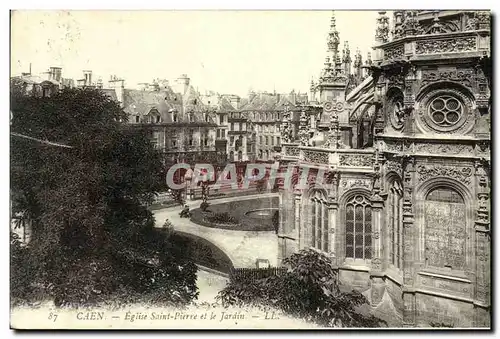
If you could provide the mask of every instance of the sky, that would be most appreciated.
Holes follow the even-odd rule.
[[[82,71],[88,69],[93,71],[93,78],[101,77],[106,85],[111,74],[125,79],[126,88],[133,88],[140,82],[151,82],[153,78],[173,79],[187,73],[192,85],[201,91],[212,90],[221,93],[245,96],[249,90],[285,92],[296,91],[307,92],[312,77],[318,78],[326,56],[326,40],[330,24],[331,11],[87,11],[30,11],[12,11],[11,20],[11,76],[28,71],[31,64],[33,74],[44,72],[51,66],[62,67],[63,77],[78,79],[83,77]],[[357,47],[361,50],[364,60],[374,44],[377,11],[334,11],[341,42],[339,49],[343,48],[345,39],[349,41],[352,60]]]

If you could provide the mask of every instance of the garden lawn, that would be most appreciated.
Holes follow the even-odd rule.
[[[200,224],[204,226],[235,230],[248,231],[274,231],[274,227],[272,221],[272,216],[265,218],[260,217],[258,218],[245,215],[247,212],[260,209],[267,209],[269,208],[278,209],[279,205],[279,198],[277,197],[265,198],[261,198],[244,200],[218,204],[217,203],[211,204],[208,208],[207,212],[203,212],[198,208],[192,210],[192,216],[191,220],[196,223]],[[238,224],[215,225],[206,221],[205,217],[211,213],[224,213],[228,213],[238,221]]]

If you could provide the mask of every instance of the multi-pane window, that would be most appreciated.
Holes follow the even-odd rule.
[[[363,195],[356,195],[346,203],[346,244],[346,257],[356,259],[371,259],[372,253],[372,216],[370,202]]]
[[[329,223],[328,212],[327,197],[324,191],[320,190],[316,190],[311,193],[310,199],[311,213],[311,232],[310,236],[311,242],[311,247],[315,248],[322,251],[327,252],[329,251],[329,231],[328,233]]]
[[[387,226],[389,238],[388,250],[389,258],[389,262],[399,269],[402,265],[402,200],[402,186],[395,180],[390,187],[387,203],[387,210],[388,224]]]
[[[225,129],[222,129],[221,132],[221,137],[224,138],[225,138]]]
[[[427,265],[441,268],[464,269],[466,258],[466,216],[465,212],[466,208],[463,198],[454,190],[444,187],[438,187],[429,193],[425,202],[425,260]]]

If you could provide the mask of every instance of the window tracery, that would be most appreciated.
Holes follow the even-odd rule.
[[[345,241],[346,251],[346,257],[354,259],[371,259],[372,255],[372,221],[371,204],[365,196],[361,195],[356,195],[347,202],[346,207],[346,237]]]

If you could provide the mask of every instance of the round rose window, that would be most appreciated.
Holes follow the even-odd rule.
[[[443,127],[450,127],[454,125],[459,122],[462,116],[464,111],[462,103],[457,99],[453,97],[449,96],[441,96],[434,99],[430,102],[429,109],[429,116],[432,121],[437,125]]]

